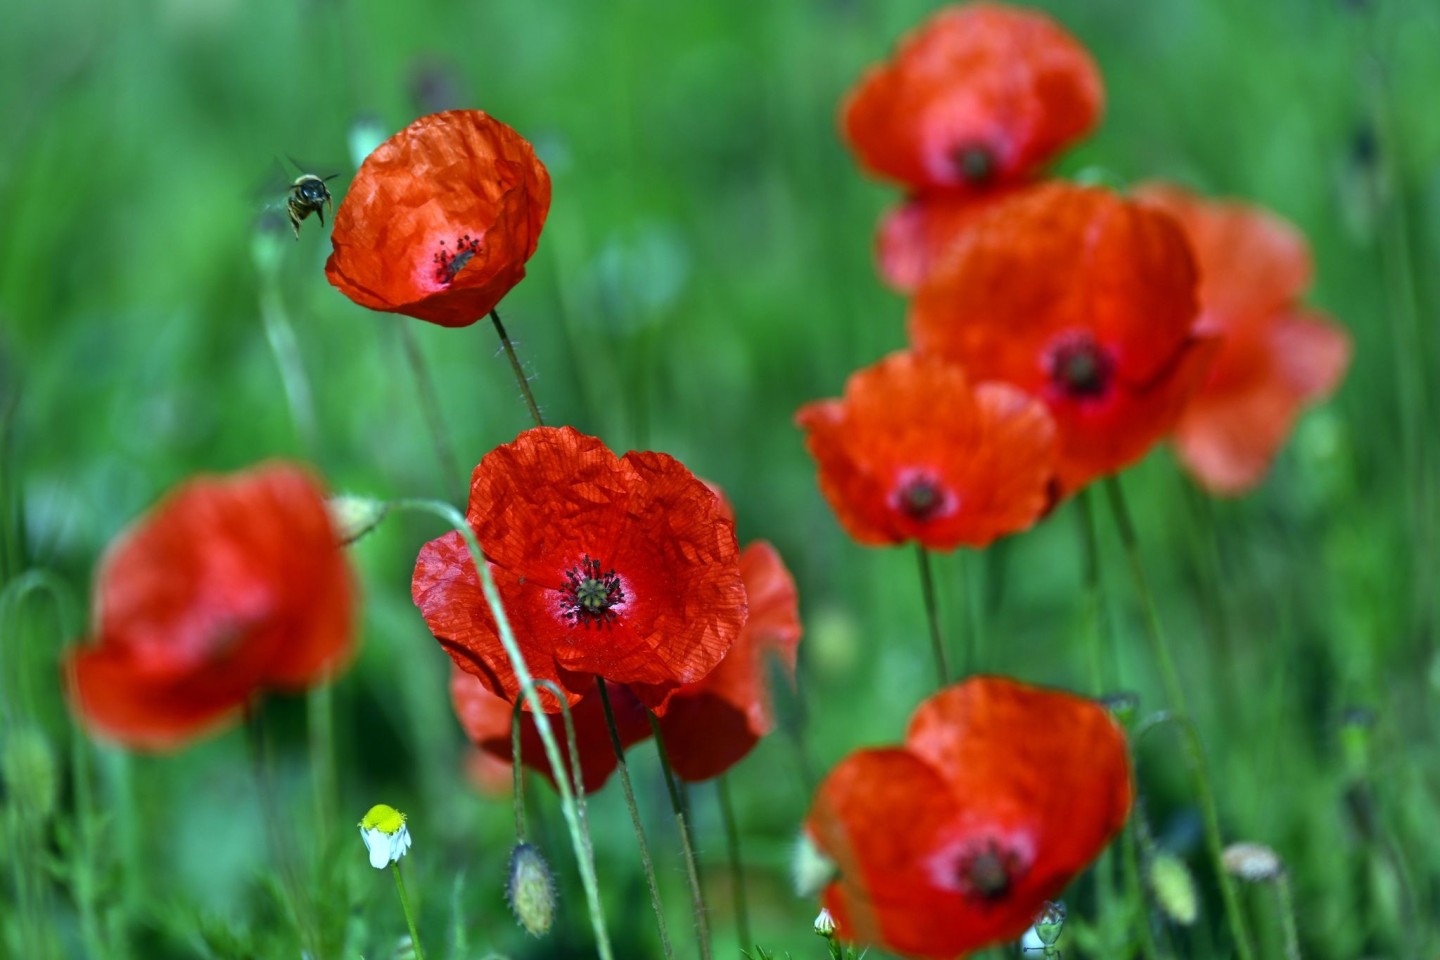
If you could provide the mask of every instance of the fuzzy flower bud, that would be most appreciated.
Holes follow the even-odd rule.
[[[822,908],[814,923],[814,931],[817,935],[827,939],[832,939],[836,932],[836,923],[830,911],[826,908]]]
[[[46,737],[38,728],[31,726],[16,726],[5,735],[0,753],[0,776],[20,815],[41,824],[48,819],[55,809],[58,788],[56,767],[53,752]]]
[[[1276,879],[1283,873],[1284,867],[1280,858],[1274,850],[1262,844],[1243,842],[1230,845],[1222,852],[1222,863],[1225,870],[1233,876],[1252,883],[1268,882]]]
[[[1192,925],[1198,917],[1198,898],[1193,879],[1184,862],[1172,853],[1160,850],[1149,861],[1147,875],[1148,882],[1157,903],[1170,919],[1183,926]]]
[[[511,854],[506,892],[507,900],[519,925],[537,939],[547,933],[554,919],[557,897],[553,879],[549,867],[537,848],[522,841],[516,845]]]
[[[355,542],[378,526],[387,514],[389,507],[388,503],[373,498],[345,495],[336,495],[327,500],[327,509],[341,542],[348,545]]]

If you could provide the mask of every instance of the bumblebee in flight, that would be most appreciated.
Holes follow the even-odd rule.
[[[327,206],[333,207],[333,200],[326,183],[336,175],[321,177],[311,174],[303,174],[294,180],[290,187],[286,203],[286,212],[297,240],[299,239],[301,223],[313,212],[317,215],[324,226],[324,211]]]

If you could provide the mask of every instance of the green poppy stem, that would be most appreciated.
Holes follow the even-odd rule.
[[[508,334],[496,309],[492,309],[489,315],[514,374],[535,425],[544,426],[545,422],[536,402],[524,369],[518,358]]]
[[[647,710],[647,717],[651,727],[680,837],[688,884],[690,889],[696,929],[702,960],[709,960],[712,955],[707,910],[697,862],[688,826],[686,809],[664,743],[662,731],[653,712]]]
[[[415,960],[424,960],[424,955],[417,928],[410,905],[398,860],[393,860],[391,865],[395,880],[400,901],[410,934],[411,944],[415,953]]]
[[[513,629],[475,534],[458,510],[449,504],[438,501],[408,499],[391,502],[391,508],[428,513],[444,520],[464,539],[481,583],[482,591],[495,622],[501,643],[506,652],[520,687],[520,694],[530,708],[561,798],[561,806],[579,867],[589,913],[601,960],[614,960],[600,901],[593,852],[582,805],[577,803],[551,723],[515,637]]]
[[[669,938],[654,868],[624,754],[624,748],[620,739],[605,680],[597,676],[596,681],[612,745],[617,761],[617,767],[640,852],[643,870],[649,891],[661,942],[663,955],[669,960],[673,957],[673,951]]]
[[[926,612],[931,644],[939,686],[944,687],[950,683],[950,674],[943,642],[935,593],[934,577],[929,552],[923,545],[916,546],[923,600]]]
[[[752,945],[748,909],[748,901],[738,832],[727,774],[722,774],[716,782],[726,839],[739,942],[742,950],[748,950]]]

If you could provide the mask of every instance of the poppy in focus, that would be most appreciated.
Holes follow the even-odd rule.
[[[675,690],[708,674],[730,650],[747,616],[733,521],[724,516],[719,498],[674,458],[658,453],[632,451],[619,458],[599,440],[569,428],[537,427],[488,453],[473,472],[467,518],[487,559],[520,648],[533,676],[557,683],[572,706],[592,690],[595,676],[627,686],[639,702],[661,714]],[[417,559],[411,594],[432,632],[459,665],[497,695],[512,702],[520,691],[462,536],[453,531],[425,545]],[[560,708],[549,691],[540,689],[549,711]]]
[[[1125,736],[1104,708],[1093,701],[996,677],[976,677],[938,692],[915,711],[903,747],[860,750],[841,760],[820,786],[806,822],[808,835],[839,869],[822,894],[842,939],[878,945],[908,956],[949,958],[1021,936],[1042,908],[1099,854],[1126,822],[1133,797]]]
[[[993,207],[968,230],[959,245],[915,293],[909,320],[914,349],[961,364],[973,379],[1007,382],[1044,401],[1056,423],[1059,437],[1058,477],[1064,494],[1135,462],[1174,428],[1183,408],[1203,380],[1214,351],[1214,337],[1197,328],[1196,267],[1183,231],[1169,216],[1101,189],[1054,182],[1028,189]]]
[[[230,477],[198,477],[185,482],[109,548],[97,573],[92,642],[69,653],[66,668],[71,704],[89,729],[128,746],[152,750],[173,748],[232,719],[250,699],[265,689],[298,690],[326,680],[349,654],[353,643],[354,589],[351,574],[319,485],[302,467],[274,462]]]
[[[505,124],[479,110],[453,110],[421,117],[368,155],[337,211],[326,273],[331,283],[354,302],[374,310],[399,313],[445,326],[465,326],[485,317],[525,275],[525,265],[536,249],[552,198],[549,176],[529,142]]]
[[[695,782],[718,776],[745,756],[774,725],[765,677],[772,657],[793,682],[797,646],[801,634],[795,585],[778,554],[769,544],[759,540],[746,546],[739,561],[748,597],[749,614],[746,624],[725,659],[704,679],[676,690],[659,722],[673,770],[681,780]],[[450,685],[457,715],[468,736],[487,756],[503,760],[511,758],[511,704],[489,692],[473,675],[455,668]],[[585,788],[591,792],[604,784],[617,765],[605,723],[603,708],[593,689],[571,707]],[[627,747],[651,736],[645,709],[623,684],[607,686],[622,746]],[[531,715],[521,714],[522,762],[550,778],[551,772]],[[569,770],[569,751],[561,740]]]
[[[929,548],[947,550],[960,546],[983,547],[1000,536],[1029,528],[1048,506],[1056,461],[1056,430],[1043,404],[1016,388],[1002,383],[971,384],[961,367],[935,358],[900,352],[850,376],[843,399],[813,402],[799,409],[795,421],[807,431],[807,447],[818,463],[820,488],[847,532],[862,544],[882,545],[914,540]]]
[[[1142,187],[1136,195],[1175,217],[1190,238],[1200,272],[1201,327],[1221,338],[1216,358],[1201,388],[1187,403],[1172,437],[1181,462],[1199,483],[1214,494],[1239,495],[1259,485],[1302,411],[1335,391],[1348,366],[1352,347],[1347,332],[1327,317],[1299,306],[1299,300],[1313,278],[1307,241],[1294,227],[1264,210],[1237,203],[1204,200],[1177,187],[1157,184]]]

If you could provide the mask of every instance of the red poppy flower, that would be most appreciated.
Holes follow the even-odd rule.
[[[93,643],[68,655],[67,668],[71,702],[89,728],[135,748],[172,748],[227,721],[261,689],[299,689],[324,680],[349,653],[352,642],[354,587],[319,485],[300,466],[275,463],[229,477],[198,477],[175,489],[152,513],[113,544],[101,563],[97,579]]]
[[[1196,330],[1196,270],[1189,246],[1179,226],[1165,214],[1098,189],[1055,182],[1027,189],[992,209],[967,230],[962,242],[917,291],[910,312],[911,338],[916,350],[961,363],[973,379],[1005,381],[1045,401],[1058,426],[1060,483],[1066,492],[1136,461],[1174,427],[1186,401],[1200,385],[1213,352],[1214,340]]]
[[[919,190],[939,188],[972,193],[1023,180],[1063,148],[1093,129],[1103,108],[1103,88],[1097,68],[1086,50],[1054,21],[1041,13],[992,3],[972,3],[943,9],[902,41],[892,61],[869,69],[843,105],[842,126],[846,138],[867,170]]]
[[[1055,428],[1042,403],[1005,384],[983,383],[973,387],[960,367],[935,358],[899,353],[851,376],[843,399],[809,403],[797,413],[796,422],[807,431],[807,447],[818,463],[820,488],[849,534],[863,544],[894,544],[913,539],[928,547],[945,551],[960,545],[982,547],[1003,535],[1028,528],[1048,506],[1056,453]]]
[[[465,326],[482,318],[525,276],[525,264],[535,251],[551,200],[550,177],[529,143],[510,127],[479,110],[455,110],[424,116],[385,142],[366,158],[337,211],[326,273],[331,283],[354,302],[374,310],[399,313],[449,327]]]
[[[771,656],[793,680],[800,629],[795,585],[775,549],[762,541],[748,545],[741,554],[740,567],[748,596],[749,618],[725,659],[704,679],[676,690],[660,723],[673,770],[680,779],[693,782],[718,776],[741,759],[774,727],[765,680]],[[489,692],[474,676],[457,668],[452,674],[451,689],[456,711],[467,734],[483,752],[498,759],[511,757],[510,724],[511,704]],[[591,691],[571,707],[585,788],[591,792],[604,784],[617,765],[598,696]],[[642,706],[623,685],[610,685],[609,690],[622,745],[627,747],[650,736],[651,730]],[[521,718],[523,763],[551,778],[551,772],[531,716],[525,713]]]
[[[911,293],[920,286],[939,262],[960,243],[966,229],[995,204],[1013,195],[1016,187],[1000,187],[978,196],[939,191],[934,191],[913,196],[884,215],[877,233],[875,254],[882,278],[892,287],[904,293]]]
[[[1311,282],[1311,259],[1305,239],[1294,227],[1264,210],[1237,203],[1206,201],[1176,187],[1156,184],[1139,189],[1139,197],[1176,217],[1189,236],[1200,271],[1201,326],[1222,338],[1206,381],[1186,406],[1173,435],[1181,462],[1200,484],[1215,494],[1240,495],[1259,484],[1303,409],[1332,393],[1348,367],[1352,344],[1345,330],[1322,315],[1304,310],[1297,303]]]
[[[746,619],[746,606],[733,522],[722,516],[719,498],[675,459],[661,453],[631,452],[618,458],[600,441],[569,428],[534,428],[487,454],[473,473],[467,518],[484,551],[531,674],[561,686],[572,706],[590,689],[594,675],[627,686],[640,702],[661,714],[675,689],[706,676],[728,652]],[[520,691],[462,537],[452,532],[424,546],[417,561],[411,593],[432,631],[459,666],[480,678],[489,690],[512,702]]]
[[[1128,817],[1132,796],[1126,739],[1105,709],[1092,701],[995,677],[976,677],[941,691],[916,710],[903,747],[857,751],[842,761],[822,783],[806,823],[812,839],[835,862],[839,873],[822,895],[843,939],[876,944],[908,956],[950,958],[1020,936],[1043,907],[1101,852]]]

